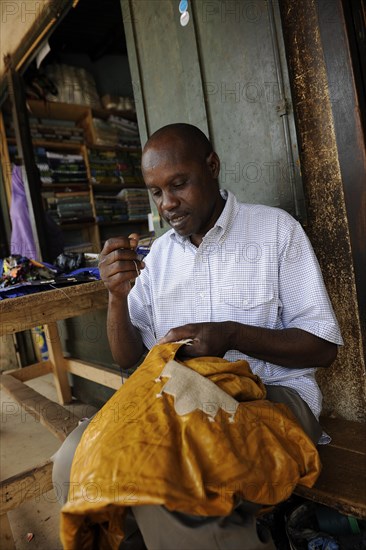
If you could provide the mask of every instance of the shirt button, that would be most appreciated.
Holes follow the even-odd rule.
[[[249,301],[250,300],[247,299],[243,300],[243,305],[248,305]]]
[[[206,295],[202,292],[200,292],[199,295],[199,297],[204,298],[205,296]]]

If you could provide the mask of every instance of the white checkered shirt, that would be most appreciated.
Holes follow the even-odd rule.
[[[140,330],[145,346],[149,349],[172,328],[190,323],[232,321],[272,329],[299,328],[336,344],[343,343],[335,316],[325,288],[321,272],[311,245],[300,224],[283,210],[265,206],[239,203],[231,192],[223,192],[226,202],[223,212],[212,229],[206,235],[198,248],[193,245],[189,238],[181,237],[172,229],[155,241],[149,254],[145,259],[146,267],[141,273],[129,295],[129,307],[132,323]],[[265,384],[283,385],[295,389],[308,404],[317,418],[321,412],[322,396],[315,379],[315,368],[286,368],[247,356],[235,350],[229,350],[224,357],[231,361],[247,359],[254,373],[260,376]]]

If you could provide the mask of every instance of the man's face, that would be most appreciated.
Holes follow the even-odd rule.
[[[219,171],[219,160],[216,154],[212,153],[206,158],[201,158],[197,155],[192,154],[182,144],[172,142],[150,147],[143,155],[142,166],[143,174],[146,185],[150,192],[160,215],[177,233],[183,236],[190,236],[193,243],[199,245],[207,231],[214,225],[222,210],[224,202],[220,194],[217,179]]]

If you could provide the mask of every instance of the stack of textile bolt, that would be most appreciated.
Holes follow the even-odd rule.
[[[77,127],[75,121],[48,119],[42,119],[40,120],[32,118],[30,120],[30,125],[31,135],[33,139],[40,140],[62,142],[82,143],[84,139],[84,132],[82,128]]]
[[[138,124],[116,116],[110,116],[108,121],[97,118],[93,118],[93,124],[95,135],[95,143],[98,145],[113,147],[121,146],[128,147],[141,147],[137,125]]]
[[[31,117],[29,121],[32,140],[52,141],[66,143],[82,143],[84,140],[84,130],[81,128],[76,126],[76,122],[71,120],[63,120],[43,118],[42,119]],[[13,120],[9,117],[5,115],[4,120],[6,131],[7,138],[15,138],[15,132]]]
[[[134,175],[134,165],[129,153],[124,151],[118,151],[114,150],[106,151],[95,150],[91,149],[89,152],[89,159],[92,181],[93,183],[109,185],[117,184],[121,185],[136,184],[136,179]]]
[[[62,153],[58,153],[50,151],[42,147],[37,147],[35,151],[36,162],[40,172],[42,184],[65,183],[70,183],[87,184],[87,175],[85,163],[81,154]]]
[[[149,200],[148,193],[146,189],[133,188],[131,189],[123,189],[118,195],[118,197],[126,201],[127,205],[128,217],[129,220],[143,220],[147,219],[147,214],[150,210]]]
[[[95,195],[95,203],[97,222],[119,221],[129,220],[128,219],[127,205],[125,201],[121,200],[113,193],[109,193],[105,193],[100,195]]]

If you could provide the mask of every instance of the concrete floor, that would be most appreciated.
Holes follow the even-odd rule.
[[[61,442],[29,414],[24,412],[21,408],[3,389],[0,393],[1,414],[0,465],[0,479],[5,479],[26,469],[41,463],[50,458],[60,446]],[[8,514],[9,519],[15,542],[16,550],[63,550],[59,538],[59,526],[60,506],[55,500],[54,492],[50,491],[38,499],[30,500]],[[28,385],[51,400],[57,401],[56,393],[53,381],[53,375],[51,374],[27,382]],[[94,407],[74,402],[71,406],[76,413],[82,417],[91,416],[96,411]],[[33,533],[34,537],[31,543],[27,541],[27,533]]]

